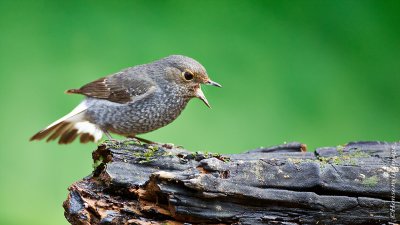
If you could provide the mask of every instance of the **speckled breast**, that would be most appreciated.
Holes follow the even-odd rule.
[[[86,113],[89,121],[94,123],[103,129],[119,134],[127,136],[132,136],[153,131],[170,123],[178,117],[187,104],[190,99],[179,96],[175,94],[155,93],[155,94],[128,104],[122,104],[110,102],[105,100],[93,99],[88,99],[88,104],[90,105]]]

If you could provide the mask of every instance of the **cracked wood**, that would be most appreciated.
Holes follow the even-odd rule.
[[[246,224],[381,224],[390,222],[399,222],[400,210],[395,212],[396,221],[390,220],[389,209],[391,196],[390,181],[390,174],[394,173],[396,180],[396,208],[400,209],[399,156],[395,160],[397,167],[390,167],[390,147],[395,148],[396,155],[400,156],[400,143],[372,142],[353,142],[343,146],[323,148],[319,148],[314,152],[307,152],[305,144],[293,143],[267,148],[256,149],[242,154],[224,155],[199,152],[195,153],[168,145],[152,145],[142,144],[134,140],[104,143],[92,154],[97,166],[92,174],[70,186],[68,198],[64,203],[65,215],[71,224]]]

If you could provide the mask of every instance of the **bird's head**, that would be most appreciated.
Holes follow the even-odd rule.
[[[189,97],[196,97],[200,99],[209,107],[211,107],[203,92],[201,89],[201,84],[211,85],[218,87],[223,87],[216,82],[212,81],[209,77],[205,68],[198,62],[192,58],[180,55],[171,55],[161,60],[162,62],[167,64],[166,72],[167,78],[169,82],[173,82]]]

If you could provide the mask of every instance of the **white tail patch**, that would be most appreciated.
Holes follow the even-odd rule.
[[[95,125],[87,121],[83,122],[78,122],[73,126],[79,131],[76,133],[80,134],[84,134],[87,133],[92,135],[94,137],[94,141],[96,142],[100,140],[102,138],[103,132]]]
[[[78,119],[79,115],[81,115],[80,117],[82,117],[81,112],[82,114],[87,108],[86,101],[83,101],[69,113],[51,124],[44,129],[45,130],[58,124],[61,122],[65,121],[69,121],[82,119],[83,118],[79,118]]]
[[[44,129],[40,131],[31,138],[31,140],[42,140],[48,136],[47,141],[55,140],[59,137],[58,144],[68,144],[74,141],[78,137],[80,137],[80,143],[86,143],[90,141],[96,142],[100,140],[103,134],[103,133],[95,124],[91,123],[84,118],[84,113],[87,109],[86,101],[84,101],[68,114],[56,121],[51,124]]]

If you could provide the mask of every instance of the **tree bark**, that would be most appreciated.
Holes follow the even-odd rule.
[[[68,198],[63,204],[67,220],[72,224],[293,224],[383,224],[400,222],[400,177],[399,173],[400,143],[372,142],[353,142],[343,146],[319,148],[314,152],[307,152],[305,144],[291,143],[269,148],[262,148],[239,154],[224,155],[201,152],[193,153],[181,148],[168,145],[147,145],[132,139],[121,142],[107,142],[99,146],[93,154],[95,168],[92,174],[70,186]]]

